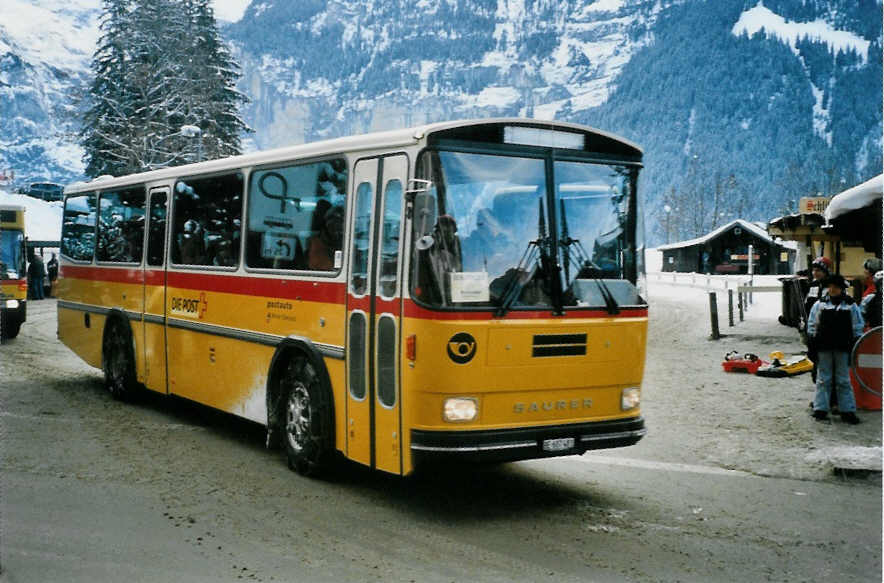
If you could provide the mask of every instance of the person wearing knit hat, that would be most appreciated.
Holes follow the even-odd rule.
[[[803,342],[807,345],[808,349],[807,356],[813,363],[811,379],[815,386],[817,379],[817,355],[814,343],[807,333],[807,319],[814,304],[826,294],[826,288],[822,284],[822,280],[829,275],[832,265],[831,260],[821,255],[812,261],[810,273],[811,279],[804,302],[803,318],[799,326],[799,330]]]
[[[884,283],[884,271],[879,271],[874,274],[872,280],[874,288],[874,292],[870,294],[864,294],[861,303],[860,307],[866,326],[866,330],[877,327],[882,325],[882,283]]]
[[[865,287],[862,293],[862,297],[863,299],[875,293],[876,289],[875,284],[875,274],[883,269],[881,260],[875,257],[867,258],[863,264],[865,279]]]
[[[849,377],[849,354],[858,337],[862,334],[864,322],[859,307],[853,299],[846,293],[847,283],[840,274],[832,274],[820,282],[828,288],[828,294],[813,305],[808,320],[808,336],[812,339],[817,351],[817,372],[816,393],[813,405],[813,417],[819,421],[827,420],[829,411],[830,398],[833,391],[837,393],[838,405],[842,421],[853,425],[861,422],[856,415],[856,404]]]

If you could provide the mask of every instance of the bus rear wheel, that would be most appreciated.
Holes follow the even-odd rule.
[[[130,398],[134,394],[136,386],[134,356],[128,328],[117,319],[111,319],[108,323],[104,335],[102,359],[106,388],[115,399],[124,400]]]
[[[282,430],[288,464],[291,469],[304,476],[316,476],[329,469],[333,458],[332,427],[332,411],[329,394],[321,381],[313,364],[303,355],[298,355],[289,360],[280,379],[283,398]]]

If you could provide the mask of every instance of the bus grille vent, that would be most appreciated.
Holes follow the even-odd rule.
[[[532,357],[575,356],[586,355],[587,346],[587,333],[581,334],[558,334],[534,335]]]

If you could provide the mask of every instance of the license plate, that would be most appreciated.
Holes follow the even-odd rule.
[[[575,443],[575,438],[559,438],[557,439],[551,439],[543,440],[542,445],[543,451],[554,452],[562,451],[572,449]]]

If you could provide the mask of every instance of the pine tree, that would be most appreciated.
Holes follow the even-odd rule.
[[[206,156],[212,158],[228,156],[239,153],[241,148],[240,136],[250,130],[238,114],[240,106],[248,102],[248,98],[236,89],[236,82],[241,76],[240,68],[220,36],[209,0],[185,0],[184,7],[193,29],[189,50],[191,55],[189,72],[190,76],[191,106],[187,123],[200,127],[203,133],[203,147]]]
[[[126,172],[129,165],[126,158],[125,145],[131,142],[131,137],[125,134],[132,111],[128,107],[131,101],[127,86],[128,74],[127,52],[129,43],[125,32],[130,26],[128,2],[124,0],[103,0],[104,14],[100,26],[102,32],[92,63],[94,77],[89,90],[89,109],[85,112],[81,134],[81,143],[86,151],[87,166],[85,172],[89,177],[105,174],[118,175]]]
[[[236,90],[235,84],[240,75],[238,66],[220,37],[208,0],[104,0],[103,33],[93,60],[94,79],[90,87],[89,106],[84,115],[81,143],[86,150],[87,176],[118,175],[193,162],[199,149],[206,159],[234,155],[241,151],[240,135],[250,130],[238,115],[238,108],[248,99]],[[185,125],[198,126],[203,134],[196,138],[183,136],[181,129]]]

